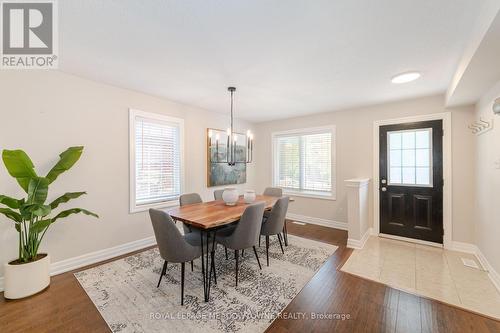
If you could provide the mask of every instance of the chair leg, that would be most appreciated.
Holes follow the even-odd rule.
[[[184,286],[185,268],[185,262],[181,263],[181,306],[183,305],[184,293]]]
[[[261,235],[259,235],[259,248],[261,245]]]
[[[191,262],[191,270],[193,273],[194,269],[194,264],[192,260]]]
[[[237,250],[235,250],[235,272],[236,282],[236,286],[238,286],[238,269],[239,259],[238,261],[239,257],[239,251]]]
[[[217,280],[215,266],[215,253],[216,252],[212,251],[211,256],[211,263],[214,279],[215,284],[217,285]]]
[[[225,257],[227,261],[228,259],[228,251],[226,246],[225,248]]]
[[[266,235],[265,238],[266,236],[266,252],[267,262],[267,266],[269,266],[269,236]]]
[[[165,275],[167,268],[167,263],[169,262],[165,261],[164,262],[160,276],[160,278],[157,285],[157,289],[159,287],[162,279],[163,275]]]
[[[277,234],[278,238],[282,253],[284,254],[284,251],[281,239],[281,234],[277,233],[279,234]]]
[[[257,253],[256,248],[257,247],[253,246],[254,253],[255,255],[260,269],[262,270],[262,269],[259,258]]]
[[[244,256],[244,248],[241,252],[242,259]]]

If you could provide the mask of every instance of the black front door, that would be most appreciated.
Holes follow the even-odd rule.
[[[379,186],[380,196],[380,233],[440,243],[443,241],[443,137],[442,120],[429,121],[382,126],[379,131],[380,139],[380,182]]]

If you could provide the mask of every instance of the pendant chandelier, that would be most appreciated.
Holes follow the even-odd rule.
[[[227,130],[226,151],[225,158],[221,159],[219,157],[219,142],[220,138],[219,134],[215,134],[215,146],[213,148],[212,143],[213,130],[209,130],[208,134],[209,138],[209,145],[210,163],[225,163],[230,166],[234,166],[238,163],[251,163],[253,158],[253,135],[249,129],[247,132],[245,138],[245,145],[237,146],[238,138],[245,135],[234,132],[233,125],[233,105],[234,93],[237,89],[234,87],[228,87],[228,91],[230,92],[230,126]],[[214,158],[212,153],[214,148],[215,148],[215,158]],[[241,148],[244,151],[240,151]],[[244,159],[240,158],[244,156]]]

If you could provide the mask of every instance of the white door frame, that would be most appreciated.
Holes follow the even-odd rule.
[[[445,112],[439,113],[393,119],[375,121],[373,127],[373,151],[374,155],[373,164],[373,176],[374,180],[373,191],[374,200],[373,215],[374,222],[373,231],[375,235],[380,235],[380,206],[379,187],[380,183],[379,174],[379,126],[404,123],[437,120],[443,120],[443,129],[444,133],[443,140],[443,176],[444,180],[443,195],[443,226],[444,230],[443,243],[444,248],[451,248],[452,242],[452,175],[451,120],[451,112]]]

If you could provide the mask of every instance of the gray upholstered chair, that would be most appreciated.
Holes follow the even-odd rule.
[[[263,195],[268,196],[280,197],[283,196],[283,192],[281,188],[271,187],[267,187],[264,191]]]
[[[181,263],[181,305],[183,305],[184,287],[185,263],[193,260],[201,256],[202,252],[200,242],[200,238],[198,234],[190,233],[182,235],[175,225],[175,223],[170,216],[165,211],[154,209],[150,209],[149,212],[159,250],[161,256],[164,262],[159,281],[158,280],[157,288],[159,286],[163,276],[166,272],[168,262],[175,263]]]
[[[216,200],[220,200],[224,199],[222,197],[224,190],[225,189],[218,189],[220,190],[215,190],[214,193],[214,199]]]
[[[203,202],[201,196],[197,193],[189,193],[187,194],[182,194],[179,198],[179,199],[180,206],[183,206],[191,204],[201,203]],[[183,224],[184,233],[187,234],[193,232],[197,232],[197,229],[192,228],[188,225],[184,223]]]
[[[263,195],[278,197],[282,197],[283,195],[283,191],[281,188],[273,187],[267,187],[264,191]],[[286,219],[283,225],[283,234],[285,241],[285,245],[288,246],[288,243]],[[270,213],[271,212],[265,211],[264,214],[264,218],[268,218]],[[260,238],[259,240],[259,247],[260,245]]]
[[[266,248],[267,266],[269,266],[269,237],[272,235],[277,235],[282,252],[284,254],[281,238],[281,233],[283,229],[286,218],[286,213],[288,208],[289,198],[287,197],[282,197],[276,201],[268,217],[263,219],[260,235],[265,236],[266,240]]]
[[[248,206],[245,210],[235,228],[231,229],[223,230],[217,233],[216,237],[216,241],[221,244],[230,249],[235,250],[235,256],[236,262],[235,266],[236,286],[238,285],[238,279],[239,251],[248,248],[253,248],[260,269],[262,269],[255,246],[258,241],[262,223],[262,218],[265,206],[265,202],[260,202]]]

